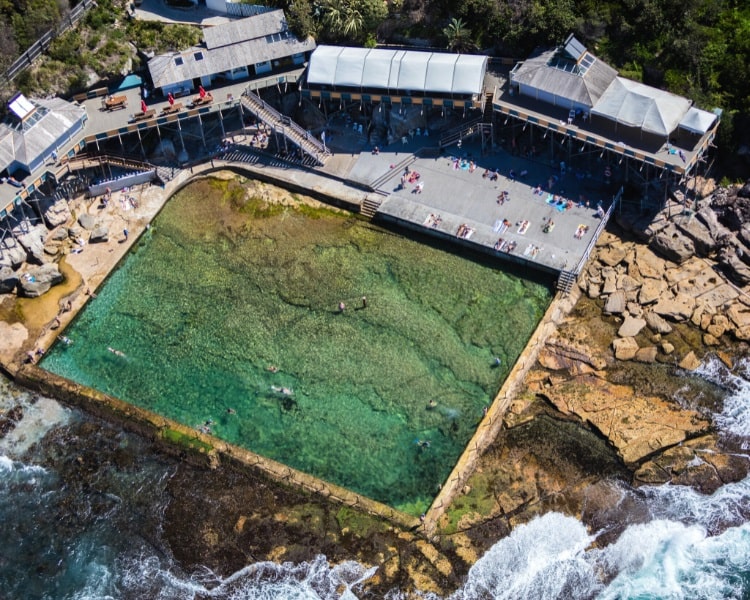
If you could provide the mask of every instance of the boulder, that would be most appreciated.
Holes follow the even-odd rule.
[[[19,278],[18,289],[19,296],[32,298],[41,296],[45,293],[54,285],[62,283],[64,279],[56,263],[50,263],[31,269]]]
[[[639,349],[639,347],[635,339],[631,337],[627,338],[618,338],[613,341],[613,348],[615,356],[618,360],[632,360],[636,355]]]
[[[677,229],[681,232],[693,242],[696,252],[702,256],[708,256],[716,249],[717,243],[713,238],[709,229],[701,220],[694,218],[692,215],[688,217],[681,216],[675,219],[674,223]]]
[[[678,364],[679,367],[685,370],[693,371],[700,367],[701,363],[697,357],[694,351],[690,351]]]
[[[667,317],[676,321],[684,321],[691,317],[693,313],[695,305],[695,300],[688,296],[679,293],[672,297],[662,297],[652,308],[653,311],[661,316]]]
[[[668,288],[668,284],[662,279],[655,279],[647,278],[644,281],[639,291],[638,298],[638,302],[642,305],[648,305],[657,302],[666,292]]]
[[[27,254],[25,249],[11,237],[6,237],[0,246],[0,266],[8,266],[15,270],[21,267],[26,262]]]
[[[675,263],[681,264],[687,260],[695,254],[695,247],[693,241],[682,233],[674,224],[670,224],[652,238],[650,246],[655,252]]]
[[[716,213],[709,207],[703,207],[698,212],[696,216],[706,227],[713,240],[717,243],[723,243],[724,241],[732,236],[732,232],[721,224],[718,220]]]
[[[69,236],[68,229],[64,227],[60,227],[51,232],[49,238],[50,240],[60,242],[67,240]]]
[[[606,366],[606,360],[598,355],[597,351],[587,346],[557,337],[549,339],[541,351],[538,359],[540,364],[544,367],[551,370],[566,370],[574,375],[595,370],[603,370]]]
[[[646,320],[628,315],[626,317],[618,331],[618,336],[625,338],[634,338],[647,324]]]
[[[730,279],[740,286],[743,287],[750,284],[750,267],[744,264],[733,249],[726,248],[720,253],[721,268],[727,275]]]
[[[44,218],[47,225],[51,230],[65,223],[70,219],[71,215],[67,201],[64,199],[60,199],[52,204],[44,213]]]
[[[84,229],[88,231],[92,230],[96,227],[97,221],[96,217],[87,213],[84,213],[79,216],[78,220],[78,224]],[[70,236],[73,236],[72,232]]]
[[[674,345],[669,342],[665,340],[661,342],[661,346],[660,346],[662,351],[665,355],[669,355],[673,353],[675,349]]]
[[[48,232],[44,225],[37,225],[35,226],[26,228],[26,231],[17,231],[16,236],[19,243],[26,252],[26,260],[39,264],[44,264],[44,246]]]
[[[634,358],[635,361],[645,363],[651,363],[655,362],[657,354],[657,346],[650,346],[648,347],[640,348],[637,352]]]
[[[89,243],[103,243],[108,241],[109,229],[107,225],[99,224],[91,233],[89,239]]]
[[[618,276],[617,283],[617,288],[623,290],[627,292],[637,290],[641,287],[641,282],[635,279],[629,275],[625,273]]]
[[[0,267],[0,294],[10,293],[15,290],[19,280],[18,276],[12,268],[8,267]]]
[[[736,328],[742,328],[750,326],[750,310],[743,310],[742,305],[736,304],[731,304],[727,310],[725,318],[732,322]],[[713,316],[712,321],[713,323]]]
[[[664,319],[656,313],[652,311],[648,311],[644,313],[645,321],[651,331],[660,334],[667,334],[673,331],[672,326]]]
[[[609,295],[605,304],[604,312],[610,314],[621,314],[625,312],[626,308],[626,297],[624,291],[618,290]]]
[[[607,247],[601,250],[597,253],[597,258],[602,264],[613,267],[621,263],[628,253],[629,247],[622,242],[618,242]]]

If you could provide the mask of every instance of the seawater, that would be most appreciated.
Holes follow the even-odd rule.
[[[62,485],[59,470],[77,459],[75,443],[63,444],[45,437],[85,417],[46,398],[29,395],[0,379],[0,406],[3,410],[20,403],[26,414],[14,431],[0,440],[0,509],[4,543],[0,545],[0,588],[5,599],[51,598],[60,599],[145,598],[192,599],[196,597],[214,598],[339,600],[367,597],[358,584],[377,569],[351,561],[332,566],[323,555],[305,564],[256,562],[224,578],[207,570],[185,574],[160,541],[159,526],[168,497],[164,490],[172,468],[147,452],[146,443],[125,434],[108,444],[144,444],[138,464],[126,468],[104,469],[95,486]],[[750,597],[750,478],[724,486],[711,495],[702,495],[680,486],[657,486],[632,490],[624,486],[616,487],[615,503],[637,502],[645,511],[637,510],[639,522],[627,526],[617,540],[598,548],[594,543],[601,532],[587,530],[578,519],[550,512],[514,529],[510,536],[497,542],[472,568],[464,584],[447,600],[532,599],[741,599]],[[715,416],[717,423],[733,428],[731,435],[746,431],[750,393],[747,365],[730,375],[719,361],[709,360],[698,375],[725,387],[724,410]],[[397,588],[387,596],[391,600],[406,598]],[[440,600],[433,594],[425,593],[425,600]]]
[[[239,183],[210,180],[193,183],[170,200],[148,231],[65,333],[72,345],[56,344],[41,364],[46,369],[244,447],[413,514],[424,512],[450,471],[551,300],[548,287],[508,273],[484,261],[468,258],[327,209],[304,206],[269,206],[245,195]]]

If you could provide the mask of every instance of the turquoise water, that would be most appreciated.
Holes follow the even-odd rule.
[[[551,299],[546,287],[331,211],[290,206],[265,210],[260,202],[243,200],[240,185],[205,181],[191,184],[170,201],[148,231],[65,333],[73,342],[69,347],[58,343],[42,362],[46,369],[194,427],[206,425],[218,437],[417,515],[427,507],[448,474]],[[495,355],[503,359],[500,368],[493,365]],[[421,448],[417,441],[429,441],[429,448]]]

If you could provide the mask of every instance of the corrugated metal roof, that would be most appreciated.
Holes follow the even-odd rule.
[[[254,39],[262,38],[268,34],[280,32],[288,30],[286,18],[283,10],[279,9],[205,28],[203,32],[203,37],[206,48],[212,49],[235,44]]]
[[[207,46],[197,46],[181,52],[158,55],[149,61],[148,66],[154,86],[158,88],[243,67],[311,51],[317,46],[312,38],[301,41],[288,31],[283,11],[275,10],[204,30]],[[251,36],[240,40],[241,35]],[[207,45],[210,38],[212,46]]]
[[[591,107],[595,105],[598,100],[617,76],[617,71],[613,68],[586,52],[585,55],[594,60],[582,73],[579,65],[573,62],[567,63],[559,59],[559,53],[557,49],[542,52],[531,57],[515,68],[513,75],[513,81],[550,94],[565,98],[578,105]]]
[[[394,50],[345,47],[320,46],[312,53],[307,76],[307,84],[340,87],[405,90],[451,94],[478,94],[482,92],[488,57],[484,56]]]

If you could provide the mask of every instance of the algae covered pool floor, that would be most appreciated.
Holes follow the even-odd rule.
[[[194,182],[169,201],[152,226],[65,333],[71,345],[55,344],[41,365],[48,370],[197,428],[208,427],[216,436],[416,515],[425,509],[452,468],[481,417],[550,301],[549,289],[491,267],[406,238],[335,211],[305,203],[266,204],[249,194],[240,182],[208,179]],[[500,368],[493,365],[495,355],[503,359]]]

